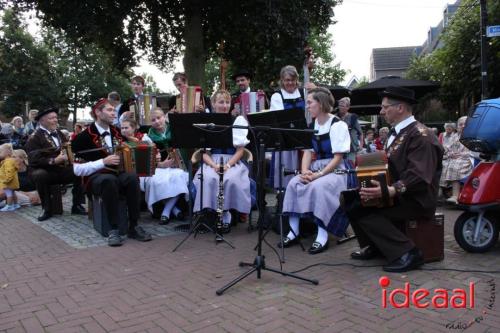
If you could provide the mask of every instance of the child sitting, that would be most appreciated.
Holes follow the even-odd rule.
[[[4,192],[6,196],[6,206],[0,209],[1,212],[9,211],[13,211],[21,207],[17,202],[17,198],[14,191],[19,188],[18,170],[19,164],[18,160],[13,157],[13,149],[11,144],[8,143],[0,145],[0,187]]]

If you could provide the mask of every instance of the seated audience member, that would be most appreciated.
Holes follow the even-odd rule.
[[[19,180],[17,175],[18,171],[19,164],[17,159],[13,157],[13,152],[12,145],[8,143],[3,143],[5,144],[0,145],[0,190],[3,190],[6,196],[6,206],[0,209],[0,211],[4,212],[13,211],[21,207],[20,206],[17,201],[17,198],[15,194],[15,190],[19,189]]]

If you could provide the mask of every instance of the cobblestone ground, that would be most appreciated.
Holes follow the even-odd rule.
[[[173,254],[173,249],[186,234],[175,231],[175,225],[159,226],[145,214],[142,223],[154,236],[153,242],[143,243],[128,239],[121,248],[107,248],[105,239],[96,233],[87,219],[66,214],[41,223],[35,220],[41,208],[32,206],[13,213],[1,213],[0,219],[0,332],[394,332],[443,332],[454,331],[479,332],[500,332],[500,315],[494,289],[500,283],[499,274],[472,272],[466,270],[499,270],[499,245],[486,254],[469,254],[460,249],[453,237],[452,224],[460,212],[442,208],[446,218],[445,257],[444,262],[425,264],[424,269],[403,274],[384,274],[379,267],[356,267],[336,264],[360,264],[349,259],[349,253],[356,248],[355,240],[338,246],[332,241],[329,250],[316,256],[309,255],[296,246],[286,250],[286,262],[282,268],[287,271],[296,271],[309,265],[320,264],[298,273],[305,277],[319,279],[318,286],[263,270],[261,279],[254,273],[228,290],[221,296],[216,296],[216,290],[246,270],[237,266],[240,260],[253,261],[257,232],[248,233],[245,223],[238,225],[226,238],[236,246],[234,250],[223,244],[215,245],[213,235],[205,234],[190,238]],[[382,308],[379,278],[384,275],[392,279],[388,290],[403,287],[405,282],[410,282],[412,290],[422,287],[431,289],[444,288],[451,292],[454,288],[467,288],[470,282],[475,282],[475,307],[471,309],[452,309]],[[267,266],[279,269],[279,259],[268,246],[264,246]],[[274,246],[279,238],[271,232],[266,239]],[[432,268],[460,269],[464,271],[428,270]],[[374,260],[368,265],[383,265],[383,260]],[[306,248],[312,243],[312,237],[304,240]]]

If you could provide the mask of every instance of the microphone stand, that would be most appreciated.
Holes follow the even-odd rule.
[[[269,126],[257,126],[252,127],[260,132],[258,136],[259,140],[258,154],[259,158],[258,162],[260,166],[258,193],[259,221],[258,223],[258,234],[257,255],[252,263],[240,262],[239,267],[252,266],[252,268],[242,274],[221,288],[216,290],[216,294],[220,296],[228,289],[253,273],[257,271],[257,278],[260,279],[262,270],[268,271],[297,279],[311,283],[315,285],[319,284],[318,280],[314,279],[308,279],[298,275],[282,271],[272,268],[266,266],[265,262],[265,258],[262,254],[263,228],[265,212],[265,192],[264,188],[265,184],[265,178],[264,174],[265,166],[265,145],[264,134],[262,132],[271,131],[310,131],[308,130],[285,129],[281,128],[273,128]],[[235,125],[231,126],[215,125],[214,128],[249,128],[249,126],[243,126]]]

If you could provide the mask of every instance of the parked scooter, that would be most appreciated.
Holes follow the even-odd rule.
[[[470,114],[460,140],[470,150],[481,153],[482,161],[476,166],[467,180],[458,198],[458,207],[464,210],[455,222],[454,229],[454,235],[457,242],[463,249],[469,252],[478,253],[486,252],[495,245],[499,238],[500,216],[500,98],[481,101]]]

